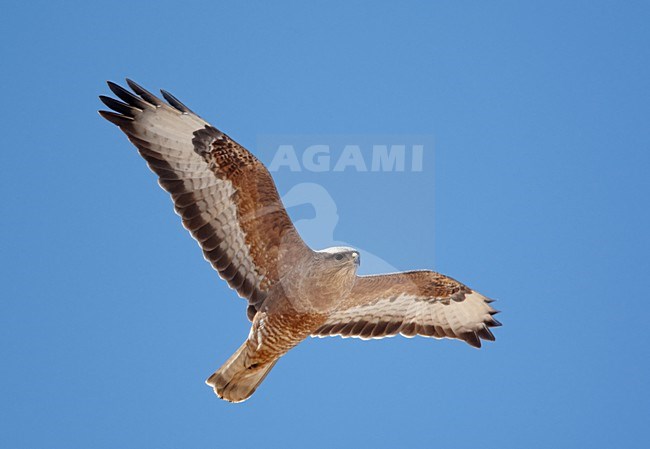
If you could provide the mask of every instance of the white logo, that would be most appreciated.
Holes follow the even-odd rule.
[[[290,144],[282,144],[277,146],[273,159],[268,166],[271,173],[286,169],[292,172],[299,172],[303,170],[314,172],[343,172],[348,170],[360,172],[421,172],[423,168],[424,145],[420,144],[407,145],[403,144],[382,145],[378,144],[366,145],[348,144],[340,148],[333,145],[318,144],[306,146],[299,156],[295,146]]]

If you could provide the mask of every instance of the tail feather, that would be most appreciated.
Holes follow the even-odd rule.
[[[206,380],[206,384],[212,387],[217,396],[225,400],[232,402],[241,402],[249,398],[268,374],[275,364],[277,360],[267,364],[251,366],[248,362],[247,346],[245,341],[242,346],[226,361],[222,367],[213,374]]]

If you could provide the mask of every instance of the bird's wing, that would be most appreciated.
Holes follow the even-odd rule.
[[[358,337],[363,339],[380,338],[401,334],[408,337],[419,335],[437,338],[449,338],[460,339],[475,347],[481,347],[481,339],[494,341],[494,337],[489,328],[501,325],[492,316],[497,313],[490,305],[491,300],[449,277],[430,271],[413,271],[390,274],[358,277],[352,291],[321,327],[314,332],[312,336],[327,336]]]
[[[183,225],[199,243],[206,259],[239,295],[249,300],[249,319],[270,288],[278,279],[282,264],[290,263],[292,257],[309,249],[300,238],[282,204],[271,176],[262,163],[243,147],[196,115],[169,93],[162,91],[166,103],[132,81],[126,80],[135,94],[113,83],[108,83],[110,89],[121,101],[101,95],[101,100],[115,112],[100,111],[101,116],[118,126],[138,149],[152,171],[158,175],[160,187],[170,193],[177,213],[182,217]]]

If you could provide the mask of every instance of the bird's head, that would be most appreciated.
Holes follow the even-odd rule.
[[[325,265],[334,269],[351,269],[355,271],[360,264],[360,252],[354,249],[349,247],[336,246],[324,249],[317,252],[321,259]]]

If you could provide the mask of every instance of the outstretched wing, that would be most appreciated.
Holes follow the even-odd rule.
[[[183,223],[202,248],[204,256],[237,293],[250,301],[248,318],[252,317],[271,286],[278,280],[281,258],[309,250],[296,231],[282,204],[271,176],[263,164],[248,151],[199,117],[167,92],[161,91],[169,105],[134,82],[126,80],[136,95],[113,83],[108,83],[110,90],[123,101],[103,96],[99,97],[107,106],[117,112],[99,111],[102,116],[119,127],[136,147],[149,166],[158,176],[161,187],[170,193],[177,213],[182,217]]]
[[[408,337],[419,335],[437,338],[451,338],[460,339],[475,347],[481,347],[481,339],[494,341],[490,328],[501,325],[492,316],[497,313],[490,305],[490,300],[453,279],[431,271],[414,271],[399,273],[358,277],[352,291],[342,304],[313,335],[320,337],[338,335],[344,337],[358,337],[363,339],[380,338],[401,334]]]

